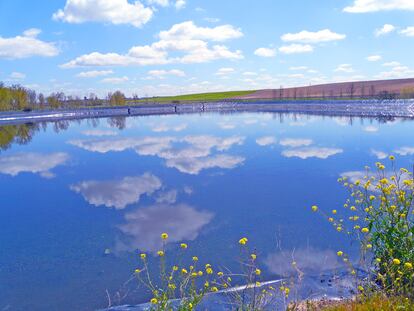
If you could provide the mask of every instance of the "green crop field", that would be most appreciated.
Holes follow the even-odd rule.
[[[156,97],[145,99],[141,99],[137,102],[147,102],[145,101],[154,102],[161,102],[184,101],[215,101],[227,99],[231,98],[250,94],[256,91],[231,91],[229,92],[220,92],[206,93],[192,94],[175,96],[161,97]]]

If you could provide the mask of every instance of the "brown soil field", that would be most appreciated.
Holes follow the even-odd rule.
[[[280,99],[287,98],[291,99],[302,98],[336,98],[340,97],[344,98],[373,97],[386,93],[398,96],[403,96],[412,97],[414,94],[414,78],[407,79],[380,80],[372,81],[345,82],[299,87],[257,90],[256,92],[247,95],[236,97],[238,99]]]

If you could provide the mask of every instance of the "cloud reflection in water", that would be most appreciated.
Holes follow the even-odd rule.
[[[145,194],[149,195],[161,188],[162,184],[160,180],[155,176],[146,172],[144,175],[133,177],[126,177],[120,180],[97,181],[95,180],[81,182],[70,186],[70,189],[82,195],[86,201],[93,205],[98,206],[114,207],[116,209],[123,209],[130,204],[139,202],[141,196]]]
[[[60,152],[56,153],[47,154],[33,153],[18,153],[13,155],[5,156],[0,157],[0,173],[7,174],[12,176],[16,176],[21,173],[26,172],[36,174],[36,173],[45,178],[52,178],[55,176],[50,170],[56,167],[65,163],[69,160],[69,155],[65,153]]]
[[[184,204],[171,205],[165,204],[159,204],[148,207],[142,208],[125,214],[125,223],[119,226],[119,230],[123,233],[122,240],[118,241],[116,249],[119,251],[128,251],[138,249],[145,252],[155,252],[160,249],[161,245],[160,235],[164,232],[168,232],[169,236],[168,242],[192,241],[198,237],[200,230],[212,220],[214,216],[212,213],[205,211],[197,211],[194,207]]]

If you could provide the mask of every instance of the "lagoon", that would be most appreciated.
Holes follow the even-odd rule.
[[[292,256],[307,276],[342,268],[335,253],[341,248],[356,257],[357,251],[345,236],[338,235],[329,223],[311,212],[310,208],[314,203],[327,213],[342,206],[348,194],[336,181],[342,174],[350,177],[361,176],[363,168],[394,154],[400,167],[412,167],[414,151],[414,121],[406,118],[380,118],[336,117],[302,114],[251,112],[227,114],[212,112],[196,114],[124,117],[62,121],[37,124],[0,126],[0,198],[0,310],[94,310],[108,307],[108,294],[113,304],[138,304],[148,301],[148,293],[136,288],[137,282],[128,282],[139,262],[139,252],[155,254],[160,246],[159,234],[168,231],[170,238],[166,249],[175,256],[177,244],[183,241],[189,244],[188,256],[197,255],[201,261],[237,270],[238,247],[237,242],[242,236],[249,236],[249,242],[256,247],[264,280],[274,280],[293,272],[291,266]]]

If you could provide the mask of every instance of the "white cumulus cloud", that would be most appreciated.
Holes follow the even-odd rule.
[[[171,69],[173,70],[152,70],[148,72],[148,76],[149,75],[154,77],[163,78],[166,76],[170,76],[185,77],[186,75],[184,71],[176,69]]]
[[[86,78],[92,78],[96,77],[109,75],[113,73],[113,71],[111,70],[100,70],[102,71],[96,70],[92,70],[94,71],[89,71],[81,72],[76,75],[77,77]]]
[[[306,45],[300,44],[293,44],[289,45],[283,46],[279,48],[279,52],[283,53],[284,54],[289,54],[308,53],[313,52],[313,50],[314,50],[312,46],[307,44]]]
[[[51,57],[55,56],[59,54],[59,50],[54,42],[46,42],[38,39],[37,36],[42,32],[38,29],[33,28],[27,30],[23,32],[23,35],[9,38],[4,38],[0,36],[0,58],[11,59],[19,59],[26,58],[34,56]]]
[[[400,33],[401,34],[405,36],[412,37],[414,37],[414,26],[411,26],[401,30]]]
[[[319,31],[313,32],[305,30],[297,33],[289,33],[282,35],[281,40],[287,42],[310,43],[312,44],[324,42],[335,41],[342,40],[346,38],[345,34],[336,33],[328,29],[324,29]]]
[[[132,4],[125,0],[67,0],[64,8],[59,10],[53,14],[53,19],[71,23],[98,22],[117,24],[130,24],[136,27],[140,27],[148,22],[153,17],[153,10],[145,6],[141,2],[136,1]]]
[[[366,58],[366,59],[371,62],[375,62],[380,60],[383,58],[379,55],[371,55]]]
[[[345,7],[343,11],[350,13],[365,13],[382,11],[399,10],[414,11],[414,2],[411,0],[354,0],[354,3],[350,6]]]
[[[126,54],[93,52],[88,54],[82,55],[60,66],[63,68],[70,68],[86,66],[132,66],[159,65],[183,63],[185,64],[194,63],[203,63],[221,59],[242,59],[244,54],[239,50],[231,51],[229,48],[221,44],[215,44],[210,46],[209,42],[220,42],[241,37],[243,34],[240,30],[230,25],[225,25],[214,27],[198,27],[192,21],[189,21],[174,25],[168,30],[159,32],[159,40],[149,45],[132,47]],[[179,54],[173,57],[169,53]]]
[[[384,24],[382,28],[378,29],[375,30],[374,35],[378,37],[388,34],[396,30],[396,27],[390,24]]]
[[[275,57],[276,55],[276,49],[272,48],[266,48],[262,47],[255,50],[254,53],[256,56],[265,57]]]
[[[116,77],[106,78],[101,80],[102,83],[115,84],[121,84],[126,82],[130,80],[129,79],[127,76],[122,76],[124,77]]]
[[[333,71],[338,72],[353,73],[354,71],[354,69],[353,69],[351,64],[341,64]]]

